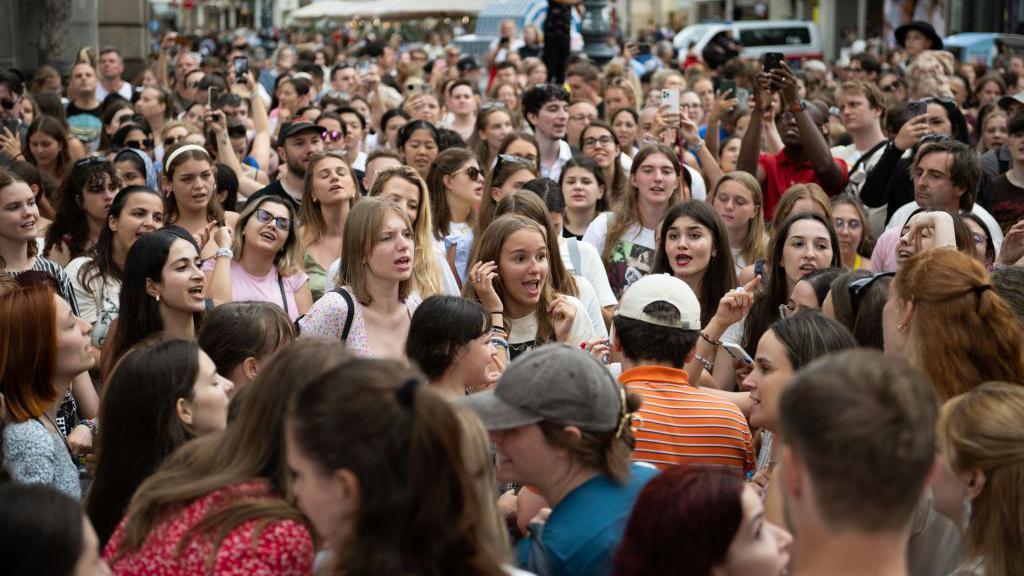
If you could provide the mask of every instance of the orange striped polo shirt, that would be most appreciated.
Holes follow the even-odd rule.
[[[643,403],[637,414],[640,418],[633,458],[651,463],[662,470],[684,463],[732,467],[744,473],[750,472],[754,466],[752,439],[748,424],[740,409],[732,402],[689,385],[687,373],[683,370],[659,366],[639,366],[621,373],[619,380],[631,392],[641,396]]]

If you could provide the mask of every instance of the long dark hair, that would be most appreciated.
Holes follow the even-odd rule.
[[[839,322],[825,317],[815,310],[805,310],[771,324],[770,329],[785,349],[787,358],[795,372],[820,357],[847,349],[855,348],[858,344],[849,330]]]
[[[416,374],[393,360],[354,359],[318,377],[297,391],[289,408],[286,426],[299,450],[325,471],[350,470],[359,482],[360,503],[352,532],[343,548],[337,550],[337,568],[351,576],[413,574],[472,574],[488,576],[504,574],[502,559],[491,552],[494,546],[484,536],[489,520],[478,506],[474,483],[480,481],[467,473],[462,446],[463,428],[452,404],[420,385]]]
[[[133,244],[126,258],[120,295],[118,320],[108,339],[109,350],[103,356],[102,374],[106,376],[112,370],[118,359],[136,344],[148,337],[163,330],[163,325],[159,310],[159,303],[146,292],[146,281],[159,282],[172,245],[176,240],[186,240],[200,253],[195,240],[184,228],[171,225],[143,236]],[[202,318],[202,313],[193,315],[197,334]]]
[[[666,240],[669,230],[677,219],[686,216],[708,229],[713,243],[713,251],[701,282],[700,294],[697,294],[701,309],[701,325],[705,326],[715,314],[720,300],[726,293],[737,285],[734,263],[727,234],[724,223],[711,206],[703,201],[695,200],[688,200],[677,204],[669,210],[662,222],[652,270],[652,273],[662,273],[673,274],[665,248]]]
[[[14,575],[42,574],[67,575],[75,573],[75,568],[82,553],[84,534],[81,508],[72,498],[50,487],[42,485],[29,485],[10,482],[0,485],[0,500],[3,504],[3,513],[0,517],[0,551],[4,559],[4,573]]]
[[[37,110],[37,116],[27,130],[25,142],[28,143],[35,133],[41,132],[56,140],[60,148],[56,161],[56,174],[58,179],[62,179],[66,176],[71,159],[70,153],[68,149],[68,132],[64,122],[52,116],[42,115]],[[27,161],[38,167],[38,163],[31,151],[31,146],[26,146],[23,153]]]
[[[91,293],[90,282],[93,278],[99,277],[103,280],[110,278],[121,281],[123,272],[113,258],[113,244],[116,233],[109,227],[109,220],[119,218],[129,198],[135,194],[146,193],[152,194],[162,201],[161,195],[156,191],[144,186],[130,186],[121,190],[113,200],[108,215],[108,224],[104,226],[94,246],[89,252],[91,259],[82,266],[79,272],[78,279],[87,292]],[[130,155],[139,158],[134,153]]]
[[[444,183],[444,177],[452,175],[469,162],[477,158],[468,148],[452,148],[439,153],[433,162],[426,180],[430,196],[434,235],[438,239],[442,239],[450,233],[451,212]],[[467,221],[470,225],[474,225],[476,218],[475,209],[471,208],[469,217]],[[485,189],[486,194],[491,193]]]
[[[490,330],[490,318],[483,306],[477,302],[456,296],[444,295],[435,295],[424,300],[413,315],[405,348],[406,354],[431,381],[441,377],[455,361],[456,355],[461,348]]]
[[[797,222],[803,220],[813,220],[822,224],[828,232],[833,255],[829,267],[841,267],[841,256],[834,226],[831,220],[815,212],[801,212],[789,216],[773,236],[769,248],[769,261],[770,269],[767,274],[768,278],[762,278],[761,287],[747,316],[744,325],[743,347],[752,354],[755,350],[762,335],[779,317],[779,306],[788,303],[789,289],[783,263],[783,251],[790,228]]]
[[[87,513],[93,522],[103,547],[124,515],[134,491],[173,451],[193,437],[193,433],[176,414],[177,398],[191,398],[199,367],[198,361],[199,347],[195,342],[182,339],[156,339],[137,346],[124,355],[105,382],[100,409],[103,432],[98,439],[99,460],[85,505]]]
[[[66,241],[70,258],[73,259],[85,253],[89,234],[88,217],[83,206],[83,195],[86,189],[103,183],[106,174],[115,186],[119,186],[119,178],[113,165],[105,159],[91,157],[76,162],[68,175],[64,180],[58,195],[59,201],[54,220],[47,231],[45,241],[44,256],[48,255],[53,248]]]
[[[609,205],[614,202],[619,200],[627,191],[629,185],[628,178],[622,165],[619,158],[617,157],[612,159],[613,163],[613,174],[611,182],[605,182],[605,196]],[[608,132],[617,147],[619,147],[621,153],[621,144],[610,124],[601,120],[594,120],[581,132],[580,139],[580,146],[582,150],[582,142],[586,135],[592,128],[597,129],[602,129]]]

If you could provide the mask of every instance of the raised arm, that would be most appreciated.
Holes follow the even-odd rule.
[[[748,128],[741,142],[741,147],[737,162],[737,170],[746,172],[756,176],[763,188],[765,184],[765,176],[758,163],[760,152],[764,118],[766,111],[771,110],[773,97],[768,85],[768,76],[760,72],[755,78],[754,104]]]
[[[827,142],[809,109],[810,104],[799,97],[797,80],[791,70],[783,63],[781,67],[769,73],[773,84],[779,88],[783,106],[795,119],[799,132],[805,158],[811,163],[812,168],[826,190],[838,190],[843,184],[844,174],[833,158]]]

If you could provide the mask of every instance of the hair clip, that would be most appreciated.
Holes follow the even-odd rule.
[[[406,408],[412,408],[415,396],[415,391],[420,382],[415,378],[410,378],[395,392],[396,398],[400,405]]]

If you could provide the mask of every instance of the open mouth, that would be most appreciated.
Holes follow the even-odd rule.
[[[914,254],[908,249],[900,249],[897,253],[897,260],[902,261],[909,258]]]
[[[804,264],[799,267],[799,269],[802,275],[806,275],[817,270],[817,266],[814,264]]]
[[[332,185],[329,189],[330,192],[339,192],[339,193],[344,191],[344,187],[341,184]]]
[[[683,254],[680,254],[675,256],[674,260],[677,266],[684,267],[688,265],[693,260],[691,256]]]
[[[408,269],[411,265],[411,257],[405,256],[395,260],[395,266],[401,269]]]
[[[27,230],[32,230],[36,228],[37,221],[34,219],[32,219],[27,221],[20,225],[20,228]]]
[[[531,297],[539,297],[540,293],[540,288],[541,284],[539,280],[532,280],[523,283],[522,285],[527,295]]]
[[[267,240],[272,243],[276,241],[276,235],[272,232],[268,231],[264,231],[260,233],[260,237]]]
[[[190,287],[188,290],[189,295],[195,299],[199,299],[199,300],[203,299],[204,295],[204,286],[202,284]]]

